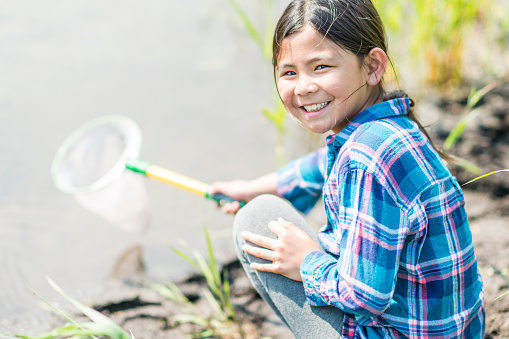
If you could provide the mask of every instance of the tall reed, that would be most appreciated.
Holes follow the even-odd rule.
[[[461,82],[463,75],[462,70],[465,42],[470,32],[487,6],[492,0],[395,0],[373,0],[394,41],[403,54],[407,46],[413,58],[419,60],[424,66],[425,79],[428,85],[441,87],[445,85],[456,85]]]
[[[242,23],[245,29],[248,33],[251,39],[258,47],[266,63],[271,65],[272,53],[272,37],[275,25],[274,10],[274,0],[263,0],[265,25],[263,33],[259,32],[248,15],[237,0],[228,0],[231,6]],[[262,113],[271,123],[275,127],[276,133],[275,152],[276,160],[278,167],[282,166],[286,163],[285,154],[284,139],[286,132],[286,111],[278,96],[277,92],[274,92],[274,102],[272,107],[265,107],[261,109]]]

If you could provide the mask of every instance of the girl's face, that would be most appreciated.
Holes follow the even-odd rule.
[[[367,67],[361,65],[357,56],[352,53],[342,49],[331,41],[325,38],[313,28],[308,25],[299,32],[286,37],[282,43],[280,55],[277,63],[278,89],[283,102],[289,112],[310,130],[316,133],[325,133],[332,130],[335,134],[340,132],[356,114],[375,103],[370,97],[371,87],[366,84],[369,75]]]

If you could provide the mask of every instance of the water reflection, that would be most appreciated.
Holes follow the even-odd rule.
[[[123,114],[140,123],[144,138],[141,156],[168,168],[206,182],[241,177],[248,178],[263,174],[276,168],[273,153],[273,130],[259,112],[259,106],[272,104],[272,81],[269,69],[225,0],[128,2],[117,0],[113,1],[31,0],[7,1],[0,1],[0,69],[2,80],[0,91],[0,152],[3,156],[0,167],[0,320],[18,316],[38,307],[37,300],[25,286],[29,285],[50,300],[55,296],[43,278],[48,275],[72,295],[95,293],[110,274],[118,257],[136,244],[141,251],[147,274],[156,277],[176,277],[189,268],[169,250],[163,239],[172,244],[182,237],[193,246],[203,246],[202,226],[209,223],[213,230],[229,229],[232,219],[218,213],[212,203],[159,183],[146,181],[153,208],[153,224],[145,237],[129,234],[108,225],[104,220],[82,209],[72,198],[56,190],[51,180],[50,167],[55,151],[68,134],[86,121],[108,114]],[[230,239],[222,237],[214,241],[222,244],[219,259],[231,256],[233,252]],[[262,13],[255,1],[251,6],[255,17]]]

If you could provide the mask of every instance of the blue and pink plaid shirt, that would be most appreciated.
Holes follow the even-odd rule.
[[[409,100],[404,98],[387,101],[373,106],[360,113],[338,134],[328,136],[326,147],[290,163],[278,171],[278,192],[298,209],[306,214],[323,194],[328,223],[321,228],[318,237],[325,252],[316,251],[309,254],[301,265],[301,274],[309,305],[333,305],[345,311],[342,338],[483,338],[485,329],[485,319],[482,281],[478,270],[461,188],[415,122],[408,118]]]

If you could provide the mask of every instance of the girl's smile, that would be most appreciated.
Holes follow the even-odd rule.
[[[312,114],[310,113],[315,113],[320,111],[330,103],[328,102],[324,102],[319,104],[303,105],[302,108],[306,113]]]
[[[283,102],[289,112],[300,121],[306,127],[315,133],[324,133],[331,130],[337,134],[358,113],[376,102],[370,95],[372,91],[368,83],[369,74],[367,66],[363,66],[357,56],[343,49],[323,36],[310,26],[305,26],[301,31],[286,37],[283,41],[277,67],[278,79],[278,89]]]

